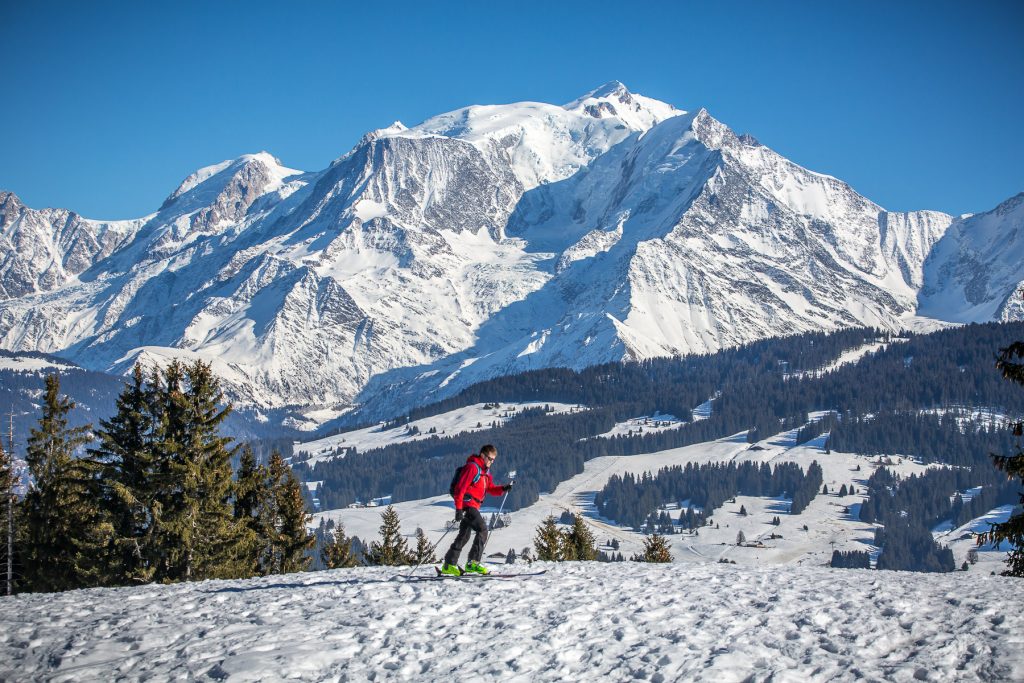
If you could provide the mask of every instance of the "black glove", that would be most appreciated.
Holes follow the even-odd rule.
[[[502,488],[505,493],[509,492],[512,488],[514,484],[514,480],[502,486]]]
[[[461,522],[464,516],[464,510],[462,509],[457,509],[455,512],[455,521],[457,522]]]

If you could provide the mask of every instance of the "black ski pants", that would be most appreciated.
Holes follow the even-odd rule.
[[[471,507],[465,507],[463,518],[460,525],[458,534],[444,558],[445,564],[457,564],[462,550],[474,531],[476,535],[468,555],[468,560],[477,562],[481,561],[484,548],[488,535],[487,525],[479,510]]]

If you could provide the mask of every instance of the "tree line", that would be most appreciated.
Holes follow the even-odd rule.
[[[822,487],[822,468],[814,461],[805,472],[795,463],[780,463],[773,468],[766,463],[731,461],[727,463],[690,463],[661,468],[654,476],[647,471],[638,477],[630,473],[612,476],[595,498],[595,506],[601,515],[637,529],[644,527],[651,512],[669,502],[677,502],[681,509],[680,523],[684,525],[697,523],[701,525],[724,503],[737,495],[762,496],[783,496],[791,499],[790,514],[800,514]],[[688,516],[687,512],[695,507],[700,509],[700,516]]]
[[[504,425],[470,435],[442,436],[385,447],[299,468],[304,478],[323,481],[319,497],[325,509],[390,494],[395,502],[442,494],[446,490],[451,471],[482,443],[510,444],[503,451],[503,467],[518,469],[521,478],[506,504],[513,510],[531,504],[562,481],[581,472],[586,460],[604,455],[627,455],[658,451],[744,433],[749,441],[806,423],[808,411],[827,409],[851,416],[898,411],[911,412],[954,405],[997,406],[1006,412],[1024,411],[1024,399],[991,373],[992,349],[1024,333],[1023,323],[974,325],[914,337],[825,374],[810,373],[854,346],[890,338],[878,330],[860,329],[768,340],[707,356],[693,356],[597,366],[579,371],[558,368],[533,371],[476,384],[457,396],[409,413],[394,424],[485,401],[559,401],[584,405],[588,409],[565,416],[528,411]],[[678,427],[609,438],[594,438],[627,419],[660,411],[687,418],[691,409],[714,396],[711,417]],[[866,430],[883,429],[882,422],[865,426]],[[937,439],[953,437],[952,432],[942,432]]]
[[[46,592],[90,587],[242,577],[305,570],[312,539],[306,529],[308,518],[299,482],[279,454],[273,454],[266,464],[259,463],[251,449],[233,445],[219,430],[230,410],[209,365],[198,361],[187,365],[176,361],[147,373],[138,365],[116,400],[116,411],[93,431],[91,424],[71,426],[68,418],[76,404],[61,393],[59,375],[48,375],[38,424],[30,430],[25,456],[32,482],[15,508],[14,575],[17,590]],[[231,463],[237,455],[240,464],[236,474]]]

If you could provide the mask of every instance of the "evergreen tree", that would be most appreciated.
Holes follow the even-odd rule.
[[[672,561],[672,556],[670,553],[668,544],[664,536],[654,534],[644,538],[644,548],[642,554],[633,555],[631,561],[653,563],[667,563]]]
[[[435,563],[438,561],[434,553],[434,547],[427,538],[422,528],[417,527],[416,532],[416,546],[413,552],[413,563],[417,565]]]
[[[103,464],[104,504],[113,528],[113,543],[108,560],[112,581],[117,584],[145,583],[151,580],[155,572],[154,528],[157,472],[153,441],[154,424],[152,406],[152,392],[148,389],[141,365],[135,365],[130,383],[125,384],[116,401],[116,413],[108,420],[102,420],[96,434],[99,444],[88,452]]]
[[[1004,522],[992,525],[988,531],[978,535],[978,545],[989,543],[999,544],[1006,540],[1011,547],[1007,560],[1008,569],[1002,573],[1009,576],[1024,577],[1024,513],[1018,512]],[[1001,350],[997,365],[1004,378],[1024,386],[1024,363],[1013,361],[1024,357],[1024,342],[1017,342]],[[996,466],[1011,477],[1015,477],[1024,483],[1024,451],[1018,443],[1018,452],[1011,456],[993,456]],[[1017,437],[1024,436],[1024,422],[1016,422],[1012,427],[1013,435]],[[1024,490],[1018,494],[1020,504],[1024,506]]]
[[[742,545],[746,540],[745,536],[742,530],[740,530],[737,535],[736,541],[736,545]]]
[[[576,554],[577,550],[574,541],[569,531],[559,530],[558,553],[558,560],[563,561],[575,561],[579,559]]]
[[[514,548],[510,548],[506,555],[505,564],[514,564],[517,558]]]
[[[389,505],[381,515],[382,523],[380,527],[380,541],[374,541],[366,555],[367,562],[372,565],[385,566],[392,566],[407,565],[411,563],[411,556],[406,539],[402,537],[400,530],[400,519],[393,506]]]
[[[276,530],[276,504],[270,473],[266,466],[257,463],[252,448],[247,444],[242,448],[235,487],[234,516],[239,524],[242,538],[240,545],[244,563],[252,574],[266,575],[272,573]]]
[[[315,540],[306,527],[310,517],[307,512],[300,484],[279,453],[275,450],[270,459],[269,472],[276,514],[273,541],[273,564],[272,568],[274,573],[289,573],[307,570],[311,558],[306,552],[314,545]]]
[[[573,560],[588,561],[595,560],[597,556],[596,542],[592,533],[584,521],[582,515],[575,515],[573,525],[567,535],[568,544],[572,547]]]
[[[193,580],[247,576],[247,567],[244,527],[235,518],[231,500],[233,492],[230,439],[219,435],[218,429],[231,410],[231,406],[220,407],[223,395],[209,365],[199,361],[187,366],[175,360],[162,371],[154,371],[157,422],[155,442],[161,486],[156,523],[161,555],[155,578],[166,581]]]
[[[23,537],[20,541],[27,583],[32,591],[51,592],[99,585],[112,582],[106,570],[105,559],[113,533],[112,525],[103,517],[100,505],[100,463],[90,458],[76,457],[75,452],[90,441],[89,426],[68,427],[68,414],[76,405],[65,396],[61,396],[59,378],[54,373],[46,378],[42,414],[29,436],[26,458],[34,483],[23,500]]]
[[[353,546],[352,540],[345,535],[343,526],[339,525],[330,534],[329,539],[322,549],[321,558],[324,565],[327,569],[346,568],[354,567],[359,565]]]
[[[536,559],[544,561],[558,561],[562,559],[562,535],[557,528],[555,518],[550,514],[537,529],[534,541],[534,548],[536,552]]]

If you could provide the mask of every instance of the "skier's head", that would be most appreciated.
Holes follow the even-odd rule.
[[[490,444],[483,445],[480,450],[480,455],[488,467],[492,465],[497,456],[497,451],[496,447]]]

